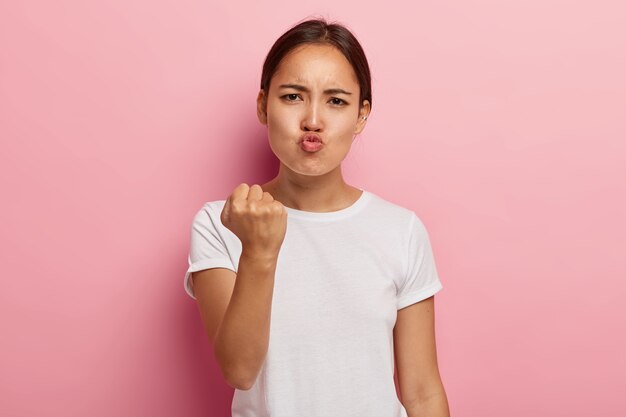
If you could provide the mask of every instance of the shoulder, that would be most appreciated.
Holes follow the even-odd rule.
[[[221,223],[220,216],[226,201],[227,200],[214,200],[206,202],[198,209],[193,217],[193,223],[199,225],[208,224],[213,223],[216,227],[222,224]]]
[[[370,196],[370,213],[382,220],[384,219],[387,224],[391,226],[396,226],[406,230],[414,225],[415,222],[421,222],[415,211],[379,195],[375,193],[369,192]]]
[[[213,201],[208,201],[203,204],[197,212],[196,215],[204,214],[205,215],[209,215],[213,216],[215,213],[220,214],[225,204],[226,200],[211,200]]]
[[[398,240],[406,246],[410,246],[414,241],[421,242],[428,239],[428,231],[417,211],[376,194],[372,193],[368,211],[370,216],[367,220],[377,232]]]

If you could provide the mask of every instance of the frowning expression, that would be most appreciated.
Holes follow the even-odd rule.
[[[294,172],[304,175],[323,175],[337,168],[347,155],[355,136],[363,130],[370,107],[366,100],[359,105],[359,84],[352,66],[342,53],[333,46],[322,44],[308,44],[295,49],[283,58],[271,80],[267,95],[260,91],[258,101],[258,114],[260,122],[267,126],[270,147],[282,164]]]

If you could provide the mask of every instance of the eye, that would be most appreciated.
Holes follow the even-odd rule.
[[[347,104],[348,103],[343,100],[335,97],[333,97],[330,101],[332,105],[342,106]]]
[[[299,95],[294,93],[290,94],[287,94],[281,97],[287,101],[296,101],[299,97]]]

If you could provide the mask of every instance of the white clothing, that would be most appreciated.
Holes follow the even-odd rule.
[[[407,413],[397,397],[394,381],[393,331],[398,310],[430,297],[442,289],[426,228],[413,211],[387,201],[373,193],[364,190],[358,200],[349,207],[333,212],[309,212],[289,208],[286,233],[277,261],[274,284],[268,353],[256,381],[250,390],[235,390],[232,406],[232,417],[407,417]],[[205,204],[193,219],[188,269],[184,281],[185,291],[195,299],[189,273],[215,267],[227,268],[236,272],[241,252],[241,241],[221,223],[220,215],[226,200],[217,200]]]

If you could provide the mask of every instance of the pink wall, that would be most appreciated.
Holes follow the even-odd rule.
[[[232,390],[222,381],[194,303],[183,291],[191,218],[206,200],[224,198],[239,182],[263,182],[272,177],[277,166],[254,112],[262,61],[273,40],[296,21],[315,13],[348,23],[362,41],[370,60],[374,80],[373,115],[344,164],[347,181],[415,210],[429,228],[444,289],[437,297],[437,336],[441,370],[454,417],[613,416],[626,414],[623,392],[626,369],[625,295],[626,207],[626,9],[620,1],[573,2],[552,0],[387,2],[377,6],[360,1],[230,2],[117,0],[48,2],[27,0],[0,4],[0,186],[2,191],[0,245],[0,415],[14,417],[107,416],[228,416]]]

